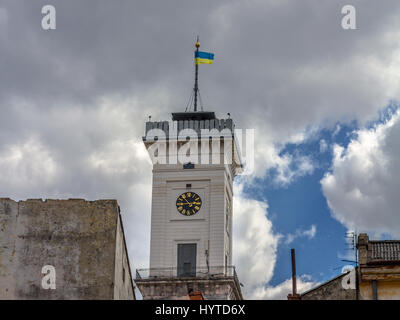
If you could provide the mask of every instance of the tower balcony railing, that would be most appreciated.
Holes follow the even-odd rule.
[[[136,280],[156,280],[179,279],[214,279],[229,278],[233,278],[235,282],[239,285],[238,278],[234,266],[212,266],[210,267],[182,268],[161,268],[139,269],[136,270]]]

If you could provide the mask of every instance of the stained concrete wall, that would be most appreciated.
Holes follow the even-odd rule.
[[[133,285],[133,280],[132,276],[129,262],[122,223],[121,216],[118,216],[117,226],[116,247],[115,257],[114,292],[114,299],[130,300],[135,299]]]
[[[400,300],[400,265],[365,265],[361,266],[360,297],[361,300],[373,300],[373,281],[377,282],[376,283],[376,294],[378,300]]]
[[[170,279],[157,279],[136,280],[137,285],[141,293],[144,300],[189,300],[189,292],[201,292],[205,300],[243,300],[240,288],[233,278],[225,278],[204,279],[195,278],[189,279],[176,278]]]
[[[15,297],[16,292],[16,281],[14,263],[16,253],[15,250],[17,227],[18,203],[10,200],[1,199],[0,202],[0,298],[5,299]]]
[[[357,300],[356,289],[343,289],[342,282],[343,278],[347,274],[343,274],[317,287],[306,292],[301,294],[301,300]]]
[[[376,281],[377,295],[377,300],[400,300],[400,281],[392,281],[379,280]],[[373,288],[372,281],[363,281],[360,285],[360,300],[373,300]]]
[[[36,199],[18,202],[5,198],[0,198],[0,299],[114,299],[115,286],[119,286],[120,282],[115,282],[116,268],[120,267],[116,262],[116,258],[127,259],[125,246],[121,249],[117,247],[125,243],[118,240],[119,210],[117,200],[108,200],[86,201],[81,199],[59,200],[46,200]],[[55,267],[56,273],[56,289],[43,289],[41,284],[43,276],[41,272],[44,265],[51,265]],[[117,298],[133,298],[133,293],[129,296],[129,290],[122,290]],[[132,283],[129,272],[127,272],[128,283]],[[134,292],[132,284],[130,291]],[[117,254],[121,250],[125,252]]]

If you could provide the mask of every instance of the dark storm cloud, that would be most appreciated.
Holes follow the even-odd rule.
[[[192,48],[195,32],[199,30],[210,34],[206,23],[199,29],[200,20],[208,15],[204,8],[211,7],[211,2],[196,6],[192,3],[185,1],[51,1],[46,3],[54,5],[57,11],[57,29],[53,31],[44,31],[41,27],[43,1],[14,1],[7,4],[6,8],[11,26],[8,30],[7,39],[1,50],[3,61],[1,68],[1,84],[2,96],[15,95],[46,102],[42,107],[53,106],[61,99],[70,100],[74,102],[87,102],[109,93],[137,94],[149,90],[159,83],[176,88],[185,76],[191,79]]]
[[[9,24],[6,40],[1,47],[0,99],[5,102],[14,97],[26,100],[42,109],[78,102],[95,108],[97,97],[109,94],[136,95],[161,88],[167,89],[173,98],[174,109],[184,108],[192,85],[192,56],[194,36],[199,33],[205,50],[216,52],[215,66],[202,68],[200,82],[206,106],[225,112],[230,110],[240,114],[245,107],[259,116],[271,117],[272,123],[290,121],[286,116],[288,111],[300,110],[296,115],[308,116],[313,120],[320,120],[318,108],[329,114],[332,106],[337,102],[343,105],[342,113],[349,109],[357,113],[362,103],[372,98],[364,93],[370,89],[362,76],[352,73],[360,70],[350,70],[347,76],[338,67],[353,63],[353,59],[369,55],[390,59],[391,48],[381,41],[384,34],[399,27],[397,19],[400,5],[395,1],[388,1],[383,4],[372,1],[354,1],[357,11],[358,31],[346,31],[341,28],[341,7],[346,3],[342,1],[321,2],[317,1],[201,1],[95,1],[8,1],[6,7]],[[45,31],[41,29],[41,7],[45,4],[55,5],[57,12],[57,31]],[[314,79],[302,79],[302,73],[314,73],[325,69],[329,72],[338,72],[337,76],[324,74]],[[380,86],[378,79],[370,78],[369,85]],[[352,87],[340,82],[346,78],[351,79]],[[327,82],[326,77],[333,78],[336,83]],[[307,122],[304,117],[299,126]]]

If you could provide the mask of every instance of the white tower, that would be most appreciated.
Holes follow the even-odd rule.
[[[144,299],[188,299],[191,292],[200,292],[204,299],[242,299],[241,289],[232,262],[233,179],[241,171],[242,165],[239,154],[237,139],[234,134],[234,125],[232,119],[216,119],[214,112],[195,112],[172,113],[172,121],[146,122],[146,134],[143,140],[153,160],[153,178],[151,224],[150,269],[137,271],[136,282]]]

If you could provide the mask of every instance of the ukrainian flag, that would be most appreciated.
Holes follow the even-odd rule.
[[[214,59],[214,54],[212,53],[205,52],[199,51],[195,51],[195,63],[196,65],[201,64],[212,64]]]

